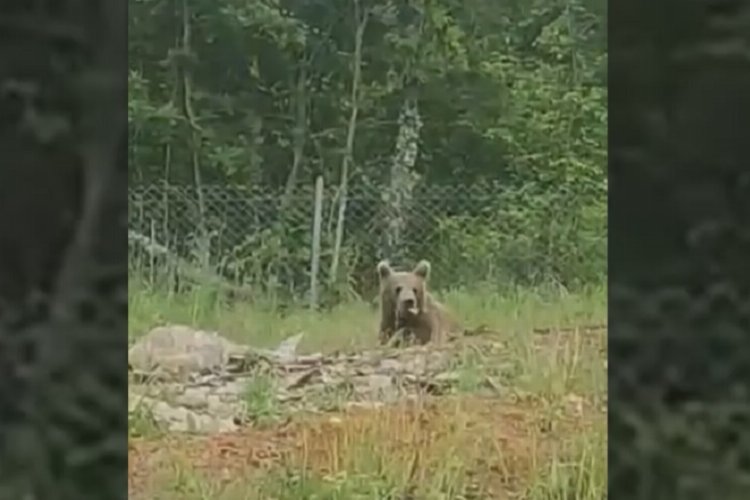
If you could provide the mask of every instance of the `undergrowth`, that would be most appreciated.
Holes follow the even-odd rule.
[[[342,409],[347,396],[336,391],[322,395],[333,415],[299,420],[289,446],[274,467],[222,476],[192,467],[175,449],[170,468],[160,471],[159,491],[149,491],[147,498],[251,500],[317,499],[321,500],[382,499],[458,500],[501,498],[511,494],[529,500],[598,500],[606,498],[606,332],[590,333],[585,327],[606,324],[606,293],[603,287],[592,287],[576,294],[552,289],[517,289],[501,293],[490,289],[456,290],[438,294],[469,329],[482,325],[494,332],[490,341],[464,345],[451,370],[456,382],[453,391],[435,403],[421,400],[354,412]],[[300,351],[314,352],[369,348],[376,344],[378,312],[368,301],[346,303],[316,314],[303,308],[278,310],[256,303],[222,300],[219,294],[196,291],[184,294],[168,293],[133,279],[130,290],[130,335],[133,340],[158,324],[179,323],[217,331],[233,340],[257,346],[272,346],[294,333],[305,332]],[[274,397],[273,380],[261,376],[247,386],[243,399],[256,423],[272,430],[282,411]],[[133,418],[131,434],[144,435],[152,425],[146,415]]]

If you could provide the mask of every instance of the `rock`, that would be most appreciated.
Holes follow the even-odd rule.
[[[423,354],[416,354],[406,365],[408,372],[415,374],[424,374],[426,370],[427,364],[427,357]]]
[[[147,373],[157,371],[161,374],[184,380],[207,371],[227,370],[230,360],[235,362],[247,359],[259,361],[264,358],[278,364],[284,364],[292,362],[296,359],[295,352],[304,334],[301,333],[286,339],[274,350],[265,350],[255,349],[232,342],[215,332],[201,330],[182,325],[169,325],[155,328],[139,339],[130,349],[128,355],[130,368],[137,372]]]
[[[391,376],[374,374],[369,376],[357,377],[353,378],[354,392],[361,397],[372,398],[384,401],[395,401],[398,396],[398,391],[394,384]]]
[[[249,382],[247,377],[240,378],[226,381],[224,384],[214,389],[214,393],[221,396],[228,397],[238,397],[243,394],[246,390],[248,384]]]
[[[363,409],[366,410],[375,410],[383,408],[386,405],[382,402],[376,401],[371,401],[361,402],[351,401],[353,402],[348,402],[344,405],[344,409],[347,410]]]
[[[394,359],[385,359],[380,362],[377,372],[381,373],[388,372],[395,374],[399,374],[407,371],[402,362],[398,360]]]
[[[298,411],[322,412],[326,409],[375,409],[404,398],[423,396],[425,392],[435,396],[451,392],[451,387],[459,382],[461,374],[453,369],[459,349],[416,346],[394,351],[375,349],[358,353],[317,354],[298,356],[294,353],[302,338],[302,333],[286,339],[274,350],[261,350],[233,343],[216,334],[181,326],[171,326],[153,330],[133,346],[129,354],[132,367],[167,367],[190,375],[185,378],[142,385],[132,384],[128,408],[133,412],[139,403],[148,407],[156,421],[172,432],[214,433],[235,430],[247,414],[246,391],[256,376],[273,377],[269,396],[283,413]],[[486,384],[498,392],[513,394],[487,375]],[[502,374],[514,366],[493,365],[492,376],[503,379]],[[574,397],[568,403],[573,413],[579,412],[580,404]],[[228,364],[235,363],[243,369],[233,372]],[[145,398],[138,391],[149,394]]]
[[[313,382],[317,379],[320,379],[321,371],[319,368],[312,368],[300,374],[294,374],[286,381],[284,385],[286,390],[291,390],[296,389],[309,384]]]
[[[380,375],[375,374],[365,377],[367,383],[370,390],[375,390],[388,389],[393,387],[393,380],[391,376],[385,375]]]
[[[457,372],[444,372],[436,375],[432,378],[435,382],[444,383],[457,383],[460,379],[461,375]]]
[[[373,374],[376,372],[375,368],[374,368],[370,366],[358,366],[360,367],[356,367],[353,371],[355,375],[360,376],[368,376]]]
[[[150,372],[158,368],[172,375],[179,375],[184,376],[190,373],[199,372],[218,368],[224,365],[231,353],[244,350],[241,346],[233,343],[214,332],[203,331],[180,325],[156,327],[139,339],[130,349],[128,355],[129,365],[135,370]]]
[[[294,361],[296,358],[296,351],[298,346],[304,335],[303,332],[283,340],[277,347],[277,348],[272,351],[277,362],[282,363],[288,363]]]
[[[204,409],[208,407],[208,402],[210,391],[206,388],[187,388],[183,393],[176,396],[173,403],[192,409]]]
[[[232,431],[237,428],[233,418],[226,417],[222,418],[195,412],[180,406],[173,406],[163,401],[155,401],[149,408],[151,414],[155,420],[167,430],[173,432],[208,433],[215,433]]]

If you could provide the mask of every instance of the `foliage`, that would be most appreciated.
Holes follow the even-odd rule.
[[[241,185],[278,193],[290,182],[309,190],[316,175],[323,175],[327,187],[338,185],[352,101],[352,54],[356,29],[355,4],[367,19],[363,42],[362,77],[349,182],[351,188],[385,185],[397,135],[399,110],[406,97],[417,99],[423,124],[416,168],[420,189],[451,184],[496,186],[496,195],[480,213],[468,212],[462,203],[446,207],[446,216],[431,229],[434,236],[455,242],[441,264],[455,268],[475,267],[480,275],[516,283],[554,282],[569,288],[603,280],[606,272],[606,3],[601,0],[513,0],[508,2],[440,0],[332,0],[259,0],[255,2],[190,0],[135,0],[130,3],[130,142],[130,184]],[[242,244],[214,251],[214,263],[244,268],[238,274],[266,273],[280,279],[306,271],[310,237],[297,234],[281,221],[253,231]],[[348,230],[343,252],[366,248],[359,264],[344,265],[344,274],[364,272],[378,256],[372,232]],[[236,213],[236,225],[248,228],[247,213]],[[265,245],[261,256],[249,248]]]

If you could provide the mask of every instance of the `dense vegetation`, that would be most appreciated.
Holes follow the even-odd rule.
[[[270,348],[296,332],[304,333],[300,353],[334,353],[333,378],[314,367],[302,376],[249,362],[249,377],[227,379],[237,388],[238,421],[269,428],[201,440],[164,431],[145,404],[130,412],[130,497],[229,498],[511,498],[600,500],[606,496],[606,331],[600,328],[606,317],[606,1],[600,0],[130,0],[130,246],[129,337],[134,342],[156,325],[179,324],[217,332],[242,344]],[[370,306],[380,257],[401,268],[425,257],[434,263],[431,284],[465,327],[482,333],[433,350],[370,350],[377,344],[377,312]],[[316,313],[295,305],[312,289],[319,290],[320,304],[334,306]],[[180,404],[157,385],[153,388],[161,407]],[[369,360],[382,357],[394,367],[384,372]],[[180,414],[214,418],[210,405],[199,415],[183,407]],[[446,359],[445,372],[433,373],[434,359]],[[291,398],[289,376],[302,392]],[[374,389],[362,394],[352,379]],[[361,371],[353,359],[368,360]]]
[[[458,268],[463,280],[526,284],[555,283],[569,289],[603,281],[606,271],[606,3],[602,0],[261,0],[131,0],[130,5],[129,144],[131,189],[143,188],[158,201],[167,184],[182,187],[181,198],[169,198],[170,213],[139,219],[137,207],[131,204],[131,227],[140,234],[149,234],[189,260],[186,241],[211,241],[204,258],[224,275],[238,276],[258,286],[281,282],[295,294],[309,288],[311,198],[316,177],[322,176],[327,191],[321,249],[323,281],[361,290],[373,276],[374,260],[381,257],[407,261],[427,256],[441,269]],[[234,229],[225,237],[216,237],[216,220]],[[169,220],[174,234],[160,228]]]

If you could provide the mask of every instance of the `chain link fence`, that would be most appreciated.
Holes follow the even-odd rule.
[[[517,206],[509,207],[512,202],[495,184],[416,186],[395,210],[386,189],[373,185],[356,185],[348,190],[343,218],[339,210],[342,199],[337,186],[323,187],[317,195],[315,186],[302,186],[289,193],[264,187],[233,185],[207,185],[198,190],[194,187],[160,184],[134,186],[129,189],[130,272],[162,270],[176,261],[211,270],[215,278],[260,291],[284,292],[295,299],[308,298],[312,288],[360,295],[372,293],[377,285],[375,263],[385,257],[398,267],[411,267],[420,259],[429,259],[433,265],[432,287],[475,285],[479,282],[498,283],[537,273],[544,269],[544,242],[533,237],[545,228],[535,228]],[[342,222],[343,237],[337,245],[337,225]],[[320,217],[316,232],[316,202]],[[549,229],[554,221],[542,217]],[[318,270],[313,280],[311,269]]]

